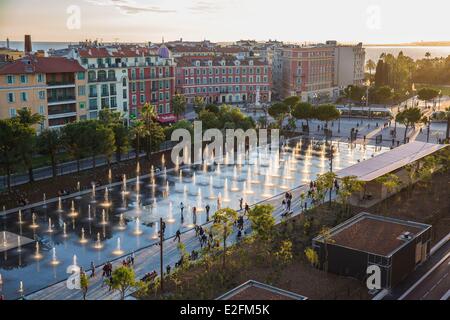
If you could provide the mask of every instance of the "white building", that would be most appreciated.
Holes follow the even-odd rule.
[[[365,50],[360,42],[357,46],[347,45],[337,45],[335,48],[335,83],[339,88],[344,88],[350,85],[361,85],[364,83],[365,75]]]

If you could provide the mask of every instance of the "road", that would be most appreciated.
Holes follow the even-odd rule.
[[[407,278],[389,292],[383,299],[386,300],[438,300],[445,296],[450,289],[450,240],[448,235],[446,240],[443,240],[444,243],[438,250],[432,249],[431,255],[427,261],[421,265]]]
[[[440,263],[436,265],[436,269],[432,270],[430,274],[429,274],[409,293],[401,300],[439,300],[446,296],[450,289],[450,252]],[[450,300],[450,297],[447,296],[446,300]]]

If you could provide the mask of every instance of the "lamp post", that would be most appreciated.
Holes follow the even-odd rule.
[[[366,83],[366,106],[368,109],[369,116],[369,120],[371,120],[371,109],[369,105],[369,91],[371,84],[371,82],[369,78]]]
[[[163,224],[164,222],[162,218],[160,218],[160,261],[160,287],[161,293],[163,293],[164,287],[164,276],[163,257],[163,249],[164,233],[164,229]]]
[[[427,143],[429,142],[430,132],[431,116],[429,116],[427,122]]]
[[[333,163],[334,153],[333,155],[334,150],[334,146],[331,140],[330,147],[330,173],[333,173]],[[334,188],[331,188],[329,194],[329,203],[331,207],[332,195],[332,189]]]

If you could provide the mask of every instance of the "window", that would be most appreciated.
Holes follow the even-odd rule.
[[[164,112],[164,104],[163,106],[162,104],[158,106],[158,112],[159,114],[163,114]]]
[[[28,101],[28,94],[26,92],[22,92],[21,95],[21,101],[26,102]]]
[[[136,95],[132,95],[132,103],[133,105],[137,105],[137,99]]]
[[[86,94],[86,87],[84,86],[79,86],[78,89],[78,95],[81,96],[85,96]]]
[[[40,100],[44,100],[45,98],[45,91],[39,91],[39,94],[38,95]]]
[[[9,111],[10,117],[12,118],[16,116],[16,109],[12,108],[10,108]]]
[[[39,106],[39,114],[41,115],[45,115],[45,107],[43,106]]]
[[[123,112],[128,112],[128,106],[126,101],[124,101],[123,104]]]
[[[15,80],[15,76],[12,75],[8,75],[7,78],[7,83],[9,84],[13,84]]]
[[[78,80],[85,80],[85,73],[83,72],[78,72]]]
[[[37,77],[37,82],[41,83],[44,82],[44,78],[43,74],[38,74]]]
[[[20,77],[21,83],[27,83],[28,81],[28,76],[26,75],[21,75]]]
[[[140,96],[140,102],[141,104],[145,103],[145,96],[146,95],[142,94]]]
[[[125,78],[122,79],[123,87],[126,87],[127,85],[127,79]]]
[[[139,82],[139,89],[140,91],[144,91],[145,89],[145,85],[144,87],[145,83],[143,82]]]

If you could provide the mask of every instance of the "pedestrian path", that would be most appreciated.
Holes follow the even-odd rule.
[[[137,279],[141,279],[145,274],[154,271],[160,272],[160,248],[158,243],[149,247],[141,249],[135,253],[135,259],[134,268]],[[79,300],[83,298],[82,294],[80,290],[71,290],[67,288],[65,280],[24,297],[29,300]],[[104,285],[102,277],[102,266],[97,266],[97,271],[95,277],[90,279],[89,290],[87,296],[87,300],[115,300],[120,299],[120,295],[118,291],[109,291],[108,285]],[[174,241],[174,237],[164,241],[164,271],[168,264],[173,268],[180,258],[180,254],[178,248],[178,242]],[[199,252],[201,249],[200,243],[194,229],[184,233],[181,237],[181,241],[186,247],[186,251],[189,253],[195,250]],[[282,207],[281,201],[285,194],[281,194],[264,202],[266,204],[271,204],[275,207],[274,214],[277,224],[283,220],[282,214],[285,212]],[[293,216],[301,214],[302,210],[300,206],[300,194],[307,192],[308,186],[302,186],[291,192],[294,194],[292,206]],[[230,245],[236,242],[237,238],[237,229],[230,235],[228,241]],[[251,230],[249,220],[244,223],[244,234],[248,234]],[[114,269],[121,265],[122,259],[112,262]],[[208,228],[213,224],[209,223],[203,227]],[[308,200],[308,208],[312,205]],[[86,271],[88,276],[91,271]]]

